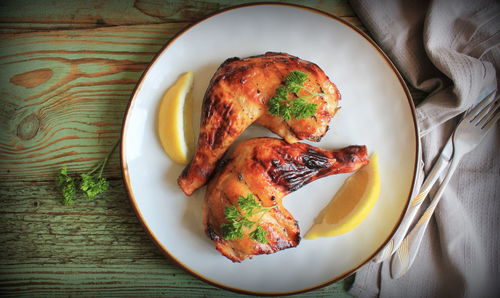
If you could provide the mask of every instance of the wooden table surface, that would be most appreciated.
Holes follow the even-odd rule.
[[[131,207],[122,180],[118,153],[113,155],[104,175],[110,179],[111,189],[105,195],[93,200],[79,198],[74,206],[65,206],[54,181],[58,169],[66,164],[72,172],[87,171],[103,158],[120,136],[123,117],[132,92],[140,76],[154,56],[171,37],[186,26],[222,8],[251,1],[210,0],[190,1],[145,0],[115,1],[94,0],[86,1],[18,1],[0,1],[0,66],[0,213],[1,227],[0,294],[24,295],[113,295],[232,296],[237,295],[198,280],[166,258],[147,236]],[[309,6],[337,15],[363,29],[346,1],[296,1],[287,2]],[[306,293],[300,296],[350,296],[344,291],[345,281]]]

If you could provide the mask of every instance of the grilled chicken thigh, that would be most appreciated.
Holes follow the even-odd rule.
[[[208,185],[205,200],[203,220],[205,225],[207,235],[212,239],[217,249],[225,256],[235,262],[240,262],[245,259],[260,254],[270,254],[286,248],[297,246],[300,240],[300,232],[296,219],[282,206],[282,198],[288,194],[317,179],[334,174],[350,172],[355,171],[369,162],[366,146],[352,146],[336,151],[331,152],[302,143],[291,144],[275,138],[253,138],[240,143],[221,166],[221,168]],[[229,239],[224,231],[224,225],[228,223],[227,207],[234,206],[241,212],[243,211],[238,198],[250,196],[254,198],[258,208],[263,207],[269,210],[250,216],[250,220],[256,222],[252,227],[242,226],[240,239]],[[251,234],[258,226],[265,231],[264,241],[255,241]]]
[[[328,123],[337,110],[340,97],[339,91],[322,70],[315,64],[298,58],[289,54],[269,52],[263,55],[243,59],[235,58],[226,60],[218,69],[212,79],[205,95],[202,110],[200,130],[196,152],[192,160],[184,170],[178,180],[179,185],[186,195],[190,195],[197,189],[206,184],[217,164],[234,140],[250,125],[254,122],[264,126],[283,138],[290,144],[305,139],[318,142],[328,129]],[[309,102],[317,104],[317,110],[315,116],[304,119],[283,120],[281,117],[272,115],[268,112],[267,101],[275,95],[276,89],[282,84],[286,76],[295,70],[306,73],[308,77],[304,85],[308,89],[313,92],[327,94],[322,96],[315,96],[308,98]],[[307,91],[301,90],[297,96],[308,95]]]

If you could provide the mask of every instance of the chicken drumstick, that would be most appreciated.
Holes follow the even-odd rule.
[[[211,81],[204,98],[198,144],[194,157],[184,170],[178,179],[178,184],[186,195],[190,195],[197,189],[206,184],[217,164],[229,147],[242,132],[254,122],[264,126],[283,138],[290,144],[305,139],[318,142],[328,129],[328,123],[337,110],[340,93],[324,72],[315,64],[298,58],[289,54],[269,52],[263,55],[242,59],[236,58],[228,59],[219,67]],[[309,91],[323,94],[309,97],[308,101],[317,105],[316,113],[312,117],[287,120],[269,113],[267,103],[275,94],[277,89],[291,71],[299,71],[307,74],[307,79],[304,85]],[[302,96],[307,94],[296,94]]]
[[[235,262],[239,262],[254,255],[272,253],[287,248],[297,246],[300,240],[300,232],[296,219],[281,205],[284,196],[317,179],[334,174],[352,172],[369,163],[366,146],[352,146],[336,151],[328,151],[302,143],[289,144],[281,140],[273,138],[253,138],[238,144],[225,163],[208,185],[205,200],[203,219],[207,235],[212,239],[217,249],[225,256]]]

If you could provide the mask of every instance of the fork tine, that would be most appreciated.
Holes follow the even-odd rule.
[[[466,120],[470,122],[471,122],[475,119],[476,119],[477,114],[481,112],[490,102],[491,97],[495,94],[495,90],[491,92],[482,100],[471,110],[468,111],[466,115]]]
[[[475,125],[483,126],[484,124],[491,116],[495,111],[498,106],[496,102],[491,102],[493,103],[490,103],[477,115],[473,121],[477,123]]]
[[[484,129],[489,130],[500,118],[499,108],[500,104],[499,105],[497,102],[496,107],[493,108],[491,113],[489,113],[488,117],[486,117],[490,119],[484,124],[483,124],[481,128]]]

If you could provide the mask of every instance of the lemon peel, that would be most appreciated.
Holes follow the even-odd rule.
[[[180,76],[177,80],[164,94],[158,110],[158,115],[157,128],[160,142],[164,150],[171,159],[173,161],[180,164],[187,164],[191,158],[194,150],[194,134],[192,124],[192,91],[194,76],[192,72],[186,72]]]
[[[380,192],[380,176],[378,168],[378,154],[375,153],[371,155],[369,164],[356,172],[346,180],[329,204],[324,208],[316,218],[313,225],[303,238],[307,239],[315,239],[321,237],[329,237],[344,234],[354,229],[366,218],[379,198]]]

